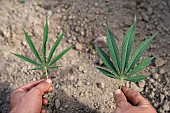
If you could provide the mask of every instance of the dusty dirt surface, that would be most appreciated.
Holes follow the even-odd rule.
[[[93,45],[97,43],[106,50],[105,37],[105,23],[108,22],[117,39],[120,48],[124,34],[128,27],[133,23],[133,19],[136,14],[137,18],[137,30],[134,47],[139,44],[139,42],[147,38],[158,31],[159,33],[150,45],[145,55],[146,56],[156,56],[156,57],[147,69],[141,72],[144,75],[151,76],[147,80],[136,83],[125,82],[124,85],[133,89],[139,92],[150,101],[159,113],[170,113],[170,59],[170,8],[170,0],[47,0],[0,0],[0,50],[0,60],[1,64],[0,69],[0,113],[9,113],[9,95],[12,90],[24,84],[40,79],[42,73],[38,71],[29,71],[33,66],[28,63],[26,63],[12,55],[11,52],[22,54],[34,59],[35,57],[31,52],[22,32],[22,28],[24,28],[32,38],[39,53],[41,53],[41,45],[43,34],[43,28],[46,15],[49,15],[49,33],[48,52],[60,33],[61,34],[64,29],[67,29],[67,33],[58,48],[55,54],[56,54],[73,44],[76,46],[56,64],[62,66],[62,68],[58,70],[50,70],[50,77],[52,78],[54,86],[59,85],[58,89],[55,88],[54,92],[48,95],[50,103],[47,107],[49,112],[56,113],[110,113],[114,110],[115,106],[113,95],[114,89],[118,88],[118,81],[104,76],[94,67],[97,65],[102,65],[102,63],[99,59]]]

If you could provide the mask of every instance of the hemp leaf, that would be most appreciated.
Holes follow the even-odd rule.
[[[157,34],[157,33],[152,36],[139,44],[139,45],[131,56],[130,56],[134,42],[135,33],[136,29],[136,17],[135,17],[133,25],[129,28],[125,34],[125,36],[122,45],[122,52],[120,56],[118,48],[114,34],[111,32],[108,25],[107,24],[106,29],[107,36],[106,38],[109,51],[110,55],[110,57],[100,48],[96,45],[96,49],[98,54],[100,58],[103,62],[105,66],[105,68],[99,67],[97,67],[98,70],[105,75],[111,78],[118,79],[119,79],[120,83],[120,89],[122,88],[123,80],[134,82],[137,82],[145,79],[149,77],[147,76],[133,76],[142,70],[147,67],[152,60],[154,58],[152,57],[147,58],[143,59],[139,64],[138,62],[140,58],[145,52],[148,46],[153,39]]]
[[[36,66],[35,68],[31,69],[32,70],[43,70],[43,71],[45,74],[46,78],[48,78],[48,69],[58,68],[62,66],[55,66],[54,63],[58,60],[72,48],[73,46],[70,47],[64,50],[55,57],[54,58],[53,60],[52,57],[56,49],[59,44],[65,33],[64,31],[58,38],[52,47],[51,51],[50,52],[48,58],[46,55],[46,46],[48,38],[48,17],[46,17],[46,23],[44,27],[43,43],[42,46],[42,60],[36,49],[30,37],[25,31],[26,30],[23,30],[26,40],[30,47],[30,48],[38,61],[37,63],[36,61],[21,55],[13,53],[12,54],[23,60],[28,62]]]

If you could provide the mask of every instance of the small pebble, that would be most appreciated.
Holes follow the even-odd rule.
[[[149,17],[144,13],[142,13],[142,19],[147,22],[149,19]]]
[[[56,99],[55,101],[55,105],[56,109],[59,109],[61,104],[59,99]]]
[[[93,40],[93,45],[97,43],[98,45],[99,42],[103,42],[101,43],[106,44],[106,36],[100,35],[99,36],[98,35],[94,41]]]
[[[53,12],[52,11],[48,11],[47,15],[50,17],[51,15],[52,17]]]
[[[70,105],[66,104],[64,106],[65,109],[69,108],[69,106]]]
[[[22,42],[22,45],[26,46],[27,44],[27,43],[24,39]]]
[[[157,73],[155,73],[151,76],[156,80],[159,78],[159,74]]]
[[[138,82],[138,86],[142,88],[145,86],[145,81],[143,80]]]
[[[71,80],[75,80],[73,79],[75,78],[72,74],[69,79],[69,80],[73,81]]]
[[[76,43],[75,48],[76,50],[81,51],[83,48],[82,44],[78,43]]]
[[[81,87],[83,84],[82,80],[78,80],[77,85],[79,87]]]
[[[161,68],[159,71],[160,74],[164,74],[165,72],[165,70]]]
[[[162,66],[166,63],[165,62],[162,58],[159,57],[155,59],[155,66],[158,67]]]
[[[105,85],[105,84],[101,82],[102,83],[97,83],[98,88],[104,89]]]
[[[163,108],[165,111],[169,111],[170,109],[170,102],[167,103],[166,102],[163,106]]]
[[[78,69],[81,73],[83,71],[83,67],[80,65],[78,68]]]
[[[149,80],[150,84],[151,83],[155,82],[155,80],[151,78]]]
[[[151,73],[155,73],[157,71],[156,68],[151,68],[150,71]]]
[[[89,86],[91,84],[89,82],[85,82],[87,83],[85,84]]]

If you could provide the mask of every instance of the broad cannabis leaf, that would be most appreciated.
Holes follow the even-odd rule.
[[[106,38],[109,51],[110,55],[110,57],[100,48],[96,45],[96,49],[98,54],[100,58],[103,62],[105,66],[105,68],[99,67],[97,67],[98,70],[105,75],[112,78],[121,80],[120,81],[120,90],[122,87],[123,80],[134,82],[138,82],[138,81],[146,79],[149,76],[133,76],[148,66],[151,61],[152,61],[153,57],[143,59],[139,64],[138,62],[140,58],[145,52],[148,46],[153,39],[157,34],[157,33],[155,34],[151,37],[140,43],[136,50],[134,52],[130,58],[130,56],[132,51],[132,47],[134,43],[134,40],[136,28],[136,17],[135,17],[133,25],[131,26],[125,34],[125,36],[122,45],[122,54],[120,55],[114,34],[112,33],[107,24],[106,29],[107,36]]]

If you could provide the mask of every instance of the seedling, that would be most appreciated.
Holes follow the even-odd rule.
[[[44,31],[42,47],[42,58],[40,58],[40,56],[37,51],[30,37],[25,31],[23,28],[23,30],[26,40],[28,43],[30,47],[30,48],[38,61],[37,63],[35,60],[34,60],[24,56],[18,54],[12,53],[13,54],[19,58],[32,64],[36,66],[35,68],[31,69],[32,70],[42,70],[45,74],[45,75],[48,80],[48,69],[58,68],[62,66],[56,66],[54,65],[57,60],[58,60],[72,48],[72,46],[64,50],[60,53],[52,60],[52,57],[56,49],[59,44],[65,33],[64,31],[58,38],[52,47],[50,52],[47,58],[46,55],[46,45],[48,38],[48,19],[46,16],[46,23],[44,27]]]
[[[136,16],[133,24],[128,30],[125,35],[122,45],[122,49],[121,58],[120,56],[117,45],[115,37],[108,27],[108,24],[106,27],[107,39],[107,43],[110,54],[110,57],[100,48],[96,45],[96,49],[98,54],[100,58],[103,62],[105,66],[105,68],[99,67],[97,67],[98,70],[105,75],[111,78],[118,79],[120,83],[119,85],[121,90],[124,79],[126,81],[137,82],[145,79],[149,77],[147,76],[133,76],[142,70],[147,67],[148,64],[152,61],[153,57],[145,58],[139,63],[138,62],[140,58],[144,53],[152,40],[157,34],[157,33],[148,39],[147,39],[139,44],[139,45],[131,56],[131,59],[130,56],[134,42],[135,33],[136,29]]]

